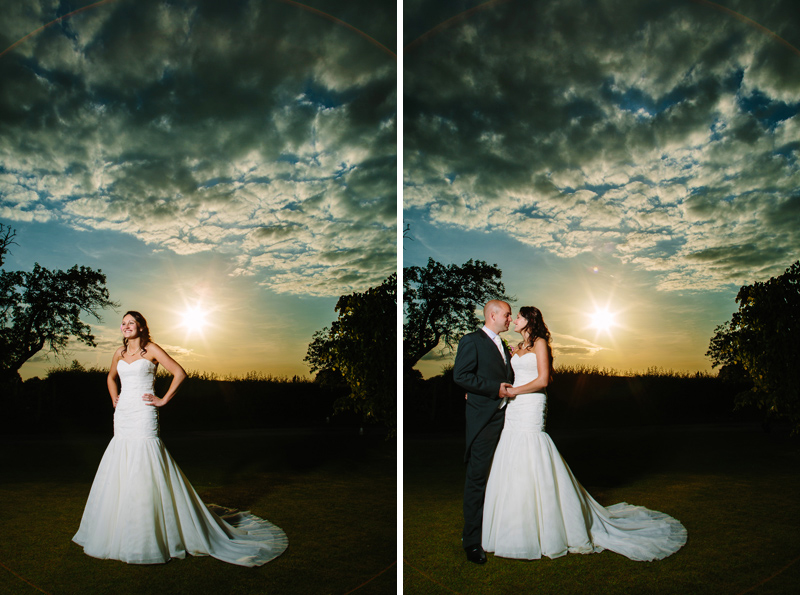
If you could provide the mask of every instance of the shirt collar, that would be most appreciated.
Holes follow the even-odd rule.
[[[482,330],[488,335],[490,339],[494,340],[495,337],[499,337],[499,335],[498,334],[493,332],[492,330],[485,326],[483,326]]]

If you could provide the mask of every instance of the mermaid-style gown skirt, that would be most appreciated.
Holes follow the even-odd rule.
[[[592,553],[607,549],[621,554],[633,560],[652,560],[665,558],[680,549],[687,541],[687,531],[680,522],[666,514],[622,502],[606,508],[595,501],[575,478],[545,430],[546,394],[521,394],[508,402],[504,427],[494,457],[486,490],[482,537],[483,549],[501,557],[526,559],[555,558],[570,553]],[[525,384],[538,377],[536,357],[534,353],[512,356],[516,387]]]
[[[144,404],[141,396],[146,393],[152,393],[156,366],[148,360],[140,359],[130,363],[120,360],[117,367],[123,386],[114,415],[114,435],[103,456],[91,488],[79,529],[73,539],[90,556],[103,559],[114,559],[136,564],[165,563],[171,558],[184,558],[187,553],[197,556],[209,555],[226,562],[244,566],[259,566],[279,556],[289,545],[285,533],[275,525],[248,512],[240,512],[219,516],[207,508],[158,438],[158,408]]]

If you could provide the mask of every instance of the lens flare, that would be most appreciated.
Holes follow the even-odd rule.
[[[208,323],[208,312],[203,309],[199,306],[195,306],[187,309],[182,315],[182,326],[188,330],[190,334],[195,332],[202,333]]]
[[[615,326],[615,314],[610,312],[606,309],[599,309],[590,315],[591,323],[591,327],[599,331],[608,331]]]

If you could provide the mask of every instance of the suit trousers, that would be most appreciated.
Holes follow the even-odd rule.
[[[465,549],[477,545],[481,545],[483,512],[486,485],[494,454],[504,424],[505,408],[496,410],[489,422],[479,433],[471,446],[469,458],[466,464],[466,475],[463,504],[464,526],[462,537],[462,545]]]

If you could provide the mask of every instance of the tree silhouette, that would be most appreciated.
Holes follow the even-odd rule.
[[[105,308],[118,306],[110,298],[105,286],[106,278],[101,271],[76,265],[67,271],[57,270],[51,271],[35,263],[32,271],[0,271],[0,381],[18,380],[18,369],[34,355],[46,347],[58,355],[67,346],[70,336],[89,346],[96,346],[90,326],[80,319],[83,313],[92,315],[97,321],[101,321],[100,311]],[[0,265],[15,233],[3,225],[0,231]]]
[[[444,342],[445,349],[451,349],[465,333],[475,330],[480,322],[475,313],[476,307],[481,307],[491,299],[510,300],[500,279],[502,274],[497,265],[491,265],[479,260],[470,260],[461,266],[453,265],[446,266],[430,258],[425,268],[413,266],[404,268],[404,284],[403,299],[404,309],[403,348],[404,369],[409,370],[425,355]]]
[[[8,247],[12,244],[15,244],[14,239],[16,232],[11,228],[0,223],[0,266],[4,264],[5,255],[8,251]]]
[[[788,419],[792,425],[794,434],[800,432],[800,367],[797,362],[800,357],[800,260],[791,265],[783,275],[742,287],[735,298],[740,307],[728,322],[717,327],[706,354],[711,358],[713,367],[721,366],[720,376],[736,380],[748,377],[753,385],[751,390],[736,396],[737,407],[752,404],[766,412],[768,416]]]
[[[390,429],[390,434],[394,435],[396,424],[397,396],[396,391],[396,373],[397,274],[392,274],[379,286],[371,288],[364,292],[341,296],[334,309],[340,314],[332,325],[314,333],[304,361],[308,362],[312,372],[318,372],[318,377],[342,377],[350,389],[350,394],[337,402],[337,410],[352,410],[361,414],[365,420],[383,423]]]

